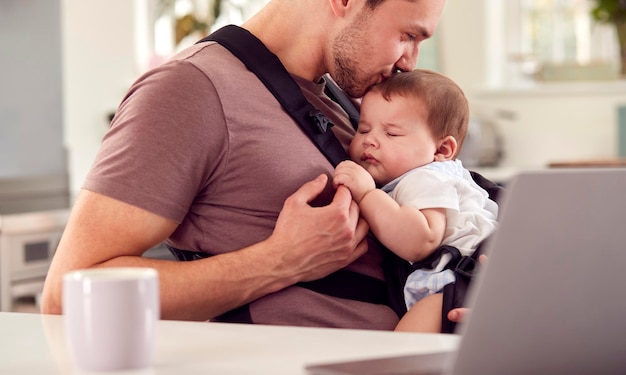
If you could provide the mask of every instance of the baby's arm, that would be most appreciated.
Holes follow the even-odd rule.
[[[364,196],[359,205],[361,214],[369,224],[372,231],[384,245],[403,259],[413,262],[424,259],[440,246],[443,239],[446,223],[445,209],[441,208],[418,209],[410,206],[401,206],[386,193],[379,189],[375,189]]]
[[[358,203],[361,213],[378,239],[388,248],[402,258],[409,261],[417,261],[425,258],[440,246],[444,234],[446,223],[445,209],[441,208],[418,209],[413,207],[401,206],[386,193],[380,189],[376,189],[374,181],[367,171],[354,162],[348,161],[339,164],[335,172],[334,181],[335,186],[343,184],[351,191],[354,200]]]

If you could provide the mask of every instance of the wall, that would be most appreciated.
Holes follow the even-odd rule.
[[[123,0],[62,0],[64,87],[67,94],[64,105],[65,121],[65,141],[69,150],[70,189],[73,195],[78,192],[96,154],[104,134],[108,128],[108,114],[115,110],[129,86],[139,73],[135,49],[135,1]]]
[[[441,71],[453,79],[465,90],[482,85],[485,81],[486,65],[486,53],[485,36],[487,24],[485,17],[485,0],[447,0],[438,30]]]
[[[66,158],[63,140],[63,114],[62,109],[63,95],[61,75],[61,37],[60,0],[1,0],[0,5],[0,179],[12,179],[32,176],[62,174],[66,173]]]

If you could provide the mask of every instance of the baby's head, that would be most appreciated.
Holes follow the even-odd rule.
[[[462,90],[455,82],[439,73],[433,71],[417,69],[413,71],[398,73],[381,83],[372,87],[367,93],[379,93],[388,101],[395,96],[400,96],[421,101],[428,112],[427,123],[435,138],[441,139],[447,136],[453,136],[457,142],[457,147],[454,159],[458,155],[467,132],[469,120],[469,107],[468,102]]]

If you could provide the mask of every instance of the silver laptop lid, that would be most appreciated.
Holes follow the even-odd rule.
[[[447,373],[455,374],[602,374],[626,372],[626,291],[624,279],[626,270],[626,169],[585,169],[581,170],[553,170],[521,174],[510,185],[502,206],[499,230],[487,247],[490,262],[475,282],[469,296],[472,313],[467,323],[461,326],[462,337],[456,357]]]
[[[489,263],[474,282],[468,298],[472,311],[470,319],[460,327],[461,341],[455,353],[431,355],[420,354],[385,358],[311,365],[306,368],[312,374],[414,374],[442,372],[446,374],[626,374],[626,289],[622,280],[626,272],[626,190],[626,169],[586,170],[551,170],[520,174],[509,186],[501,205],[499,230],[488,245]]]

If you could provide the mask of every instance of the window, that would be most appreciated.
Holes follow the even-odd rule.
[[[140,71],[144,71],[161,63],[169,58],[178,51],[194,43],[216,28],[229,24],[240,24],[264,6],[270,0],[135,0],[137,31],[137,51]]]
[[[496,50],[490,53],[494,70],[490,76],[490,83],[495,84],[516,83],[535,80],[561,80],[604,79],[616,77],[619,69],[619,47],[615,31],[611,26],[595,23],[591,16],[592,0],[513,0],[505,2],[498,0],[487,0],[487,11],[491,20],[499,16],[500,21],[492,21],[492,31],[499,29],[505,32],[506,38],[492,36],[488,45],[492,45]]]

